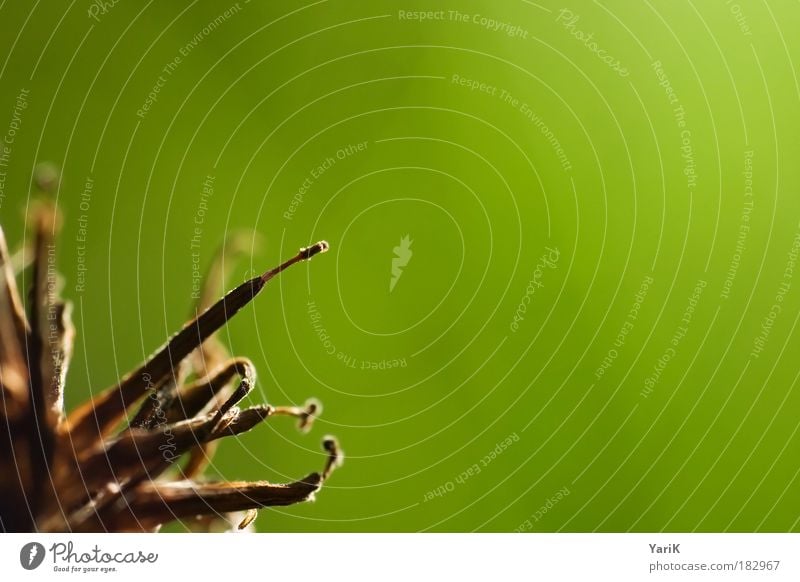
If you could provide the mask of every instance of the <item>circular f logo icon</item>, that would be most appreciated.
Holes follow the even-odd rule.
[[[23,568],[27,570],[33,570],[42,564],[45,556],[45,550],[42,544],[35,542],[30,542],[23,546],[20,552],[20,562]]]

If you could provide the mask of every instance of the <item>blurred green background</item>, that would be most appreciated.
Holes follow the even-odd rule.
[[[280,417],[221,447],[209,474],[231,479],[292,480],[322,466],[319,438],[337,434],[348,458],[312,504],[262,511],[256,525],[264,531],[797,531],[800,512],[798,448],[800,273],[795,262],[800,242],[798,78],[800,5],[778,1],[612,1],[557,4],[545,1],[271,2],[37,2],[0,2],[0,133],[8,140],[0,169],[0,216],[12,242],[22,240],[34,166],[47,159],[63,171],[57,198],[66,218],[58,253],[79,334],[68,386],[69,407],[113,382],[176,331],[190,312],[192,285],[227,235],[243,229],[258,231],[261,241],[235,270],[231,285],[294,254],[297,247],[325,237],[332,252],[284,274],[226,328],[222,337],[233,353],[253,359],[260,375],[253,402],[299,403],[314,395],[326,405],[323,416],[307,436]],[[394,251],[408,235],[411,254],[390,292]]]

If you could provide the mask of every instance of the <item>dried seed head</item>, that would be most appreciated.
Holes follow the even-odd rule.
[[[148,360],[111,387],[65,417],[63,409],[63,390],[74,336],[69,306],[58,298],[60,287],[51,274],[54,261],[52,238],[58,226],[54,207],[42,202],[33,208],[34,237],[30,310],[26,315],[16,287],[15,274],[0,228],[0,514],[0,531],[155,531],[165,522],[204,516],[212,522],[223,513],[247,512],[232,523],[246,529],[255,518],[257,508],[309,501],[342,458],[335,440],[327,437],[322,445],[329,454],[323,471],[286,485],[260,482],[207,482],[195,480],[207,465],[218,439],[246,432],[274,415],[296,416],[301,429],[307,431],[322,408],[316,400],[308,400],[303,408],[262,405],[241,409],[236,405],[252,391],[255,381],[255,367],[245,358],[231,358],[213,334],[259,293],[267,281],[291,265],[328,250],[324,241],[305,248],[281,265],[242,284],[195,317]],[[44,168],[34,177],[41,190],[57,188],[57,179]],[[189,459],[181,470],[171,470],[183,455]]]

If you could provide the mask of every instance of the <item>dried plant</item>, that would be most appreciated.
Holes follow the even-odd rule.
[[[220,438],[239,435],[272,416],[286,415],[297,418],[300,430],[308,430],[321,407],[313,400],[302,407],[262,405],[241,409],[235,405],[253,389],[256,370],[246,358],[230,358],[214,333],[259,293],[266,283],[288,267],[327,250],[327,242],[316,243],[274,269],[241,284],[218,301],[212,302],[212,291],[222,278],[223,254],[216,258],[198,303],[195,317],[147,360],[115,384],[66,415],[62,397],[75,334],[70,320],[71,306],[59,297],[60,280],[55,272],[54,237],[59,219],[53,207],[42,203],[32,212],[33,248],[21,254],[33,257],[29,266],[10,257],[1,227],[0,236],[0,531],[155,531],[163,524],[180,518],[200,529],[215,529],[213,522],[236,515],[239,529],[249,526],[260,507],[289,505],[311,499],[342,459],[337,442],[331,436],[322,440],[327,459],[324,469],[292,483],[205,481],[202,475]],[[26,315],[15,280],[23,268],[30,268],[32,282]]]

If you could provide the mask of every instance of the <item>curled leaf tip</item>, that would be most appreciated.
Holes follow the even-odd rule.
[[[272,413],[278,415],[292,416],[298,419],[297,425],[299,430],[304,433],[309,432],[315,419],[319,416],[322,410],[322,405],[317,399],[311,398],[306,401],[304,407],[292,406],[278,406],[273,408]]]
[[[342,465],[344,458],[344,454],[339,446],[338,441],[334,436],[328,435],[323,438],[322,444],[323,448],[328,454],[328,458],[321,477],[323,481],[327,479],[335,469]]]
[[[312,398],[307,400],[305,404],[305,408],[299,416],[298,427],[301,432],[306,432],[310,431],[314,421],[316,418],[322,411],[322,404],[317,400]]]

